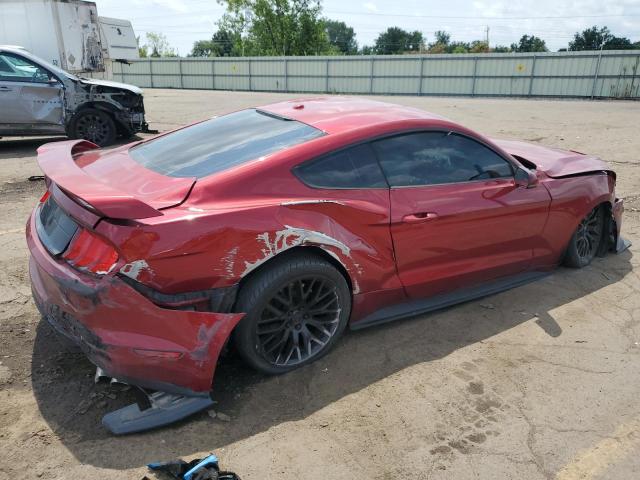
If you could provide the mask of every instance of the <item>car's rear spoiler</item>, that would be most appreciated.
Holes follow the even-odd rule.
[[[85,207],[109,218],[122,219],[141,219],[164,215],[159,209],[128,193],[120,190],[90,175],[76,163],[76,155],[99,148],[96,144],[85,140],[73,140],[45,144],[37,149],[38,163],[47,178],[54,183],[69,196]],[[185,178],[185,185],[180,186],[191,188],[186,183],[193,184],[193,180]],[[166,207],[171,205],[161,205]]]

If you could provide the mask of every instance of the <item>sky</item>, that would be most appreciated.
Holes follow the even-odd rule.
[[[371,0],[323,0],[322,4],[324,17],[343,21],[354,28],[359,46],[373,44],[377,36],[388,27],[397,26],[409,31],[420,30],[428,43],[433,41],[435,31],[444,30],[450,33],[453,41],[469,41],[485,38],[488,26],[490,46],[509,45],[525,34],[535,35],[544,39],[551,51],[566,47],[576,31],[580,31],[593,25],[608,26],[614,35],[629,37],[634,42],[640,40],[640,0],[455,0],[397,0],[391,1]],[[214,0],[95,0],[99,15],[131,20],[136,34],[144,40],[146,32],[163,32],[180,55],[187,55],[196,40],[210,39],[225,8]]]

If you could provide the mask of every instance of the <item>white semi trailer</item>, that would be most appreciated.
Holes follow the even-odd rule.
[[[109,77],[110,63],[114,61],[125,61],[139,58],[136,39],[131,23],[127,20],[99,17],[95,2],[80,0],[0,0],[0,44],[20,46],[49,62],[71,73],[81,73],[108,72],[104,76]]]

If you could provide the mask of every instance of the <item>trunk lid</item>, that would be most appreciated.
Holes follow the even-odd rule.
[[[550,177],[557,178],[597,171],[609,171],[610,169],[604,161],[597,157],[563,149],[542,146],[520,141],[495,139],[491,139],[494,143],[514,157],[526,160],[535,164],[538,170],[540,170]]]
[[[83,140],[75,140],[45,144],[38,149],[38,162],[46,177],[53,182],[65,193],[86,208],[106,217],[120,219],[143,219],[162,215],[161,210],[178,205],[185,201],[196,181],[195,178],[181,178],[165,176],[147,169],[131,159],[128,153],[129,145],[107,151],[101,150],[93,143]]]

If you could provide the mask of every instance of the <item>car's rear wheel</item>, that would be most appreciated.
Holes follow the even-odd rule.
[[[579,268],[589,265],[598,252],[603,237],[604,219],[604,214],[602,206],[597,206],[582,219],[571,239],[565,257],[565,264],[570,267]]]
[[[351,296],[346,280],[338,270],[328,262],[314,254],[295,253],[276,260],[251,278],[241,289],[236,310],[247,313],[234,332],[236,346],[247,363],[259,371],[269,374],[281,374],[314,361],[329,351],[343,331],[349,318],[351,307]]]
[[[100,110],[92,108],[88,108],[81,111],[72,119],[69,130],[69,134],[72,138],[88,140],[102,147],[110,145],[115,142],[117,135],[117,129],[114,121],[109,114]]]

